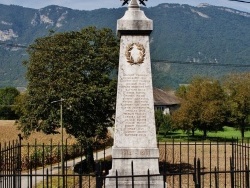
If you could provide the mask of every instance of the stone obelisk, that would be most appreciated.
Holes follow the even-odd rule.
[[[116,172],[119,176],[132,176],[132,170],[134,175],[147,175],[148,173],[153,174],[159,174],[159,151],[157,147],[156,131],[155,126],[153,93],[151,67],[149,40],[149,36],[153,29],[153,22],[145,16],[144,12],[140,8],[137,0],[131,0],[128,6],[128,9],[125,14],[117,23],[117,33],[120,38],[120,54],[119,61],[118,82],[115,123],[114,142],[112,149],[112,168],[109,172],[108,176],[116,176]],[[148,187],[148,177],[133,177],[134,181],[130,178],[118,178],[118,188],[131,188],[133,183],[135,188],[144,188]],[[150,188],[162,188],[164,184],[162,176],[154,176],[150,178]],[[105,188],[115,188],[117,181],[113,178],[106,178]]]

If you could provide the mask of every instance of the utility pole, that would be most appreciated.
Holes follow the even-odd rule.
[[[62,183],[63,183],[62,187],[64,188],[65,186],[65,176],[64,178],[65,173],[64,158],[64,147],[63,149],[64,142],[63,125],[63,101],[66,99],[60,98],[62,99],[55,101],[50,102],[52,103],[56,103],[60,102],[60,118],[61,134],[61,167]]]

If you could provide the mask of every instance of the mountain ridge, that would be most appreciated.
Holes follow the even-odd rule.
[[[232,70],[232,67],[223,67],[211,69],[211,67],[199,68],[193,64],[189,65],[177,64],[173,64],[173,62],[187,62],[201,64],[229,64],[246,65],[250,63],[250,46],[248,41],[250,41],[250,35],[248,31],[250,27],[250,13],[240,11],[229,8],[203,4],[196,6],[163,3],[154,7],[142,8],[145,12],[146,16],[154,21],[154,30],[150,38],[151,46],[151,56],[152,60],[163,60],[162,63],[158,62],[152,64],[154,86],[160,87],[176,87],[181,83],[188,82],[194,74],[219,77],[235,70],[238,72],[245,71],[249,71],[248,67],[240,67]],[[28,58],[25,51],[25,47],[32,43],[36,38],[41,37],[48,36],[51,31],[60,32],[75,30],[80,30],[81,28],[93,25],[99,28],[106,27],[111,28],[115,34],[117,20],[123,16],[126,10],[125,7],[109,9],[105,8],[93,10],[76,10],[55,5],[51,5],[40,9],[25,8],[21,6],[0,4],[0,52],[1,56],[0,65],[0,87],[7,86],[25,86],[27,83],[24,76],[26,71],[20,62]],[[168,69],[163,67],[169,67]]]

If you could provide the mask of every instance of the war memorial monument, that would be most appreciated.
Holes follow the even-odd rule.
[[[149,36],[153,29],[153,21],[147,18],[144,13],[140,8],[138,0],[125,0],[123,4],[128,3],[128,9],[123,17],[117,21],[117,33],[120,38],[120,48],[119,65],[115,122],[114,143],[112,149],[112,167],[106,179],[105,188],[113,188],[117,186],[120,188],[127,188],[131,187],[140,188],[147,188],[150,181],[150,188],[164,188],[164,182],[162,178],[159,174],[159,151],[157,147],[156,131],[155,127],[154,108],[153,92],[151,68],[150,50],[149,45]],[[119,176],[118,182],[112,177],[117,175]],[[156,176],[147,177],[148,173]],[[120,176],[131,176],[133,174],[135,178]],[[140,4],[144,4],[143,0],[139,0]]]

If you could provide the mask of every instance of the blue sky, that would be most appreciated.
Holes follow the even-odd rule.
[[[27,7],[39,9],[49,5],[57,5],[80,10],[91,10],[101,8],[117,8],[121,6],[122,2],[123,1],[117,0],[39,0],[41,1],[33,0],[0,0],[0,4],[10,5],[11,4]],[[211,5],[228,7],[231,8],[248,12],[250,12],[250,3],[245,3],[235,2],[227,0],[148,0],[147,5],[148,7],[155,6],[161,3],[169,3],[188,4],[193,6],[197,6],[201,3],[207,3]],[[250,1],[250,0],[246,0],[246,1]]]

